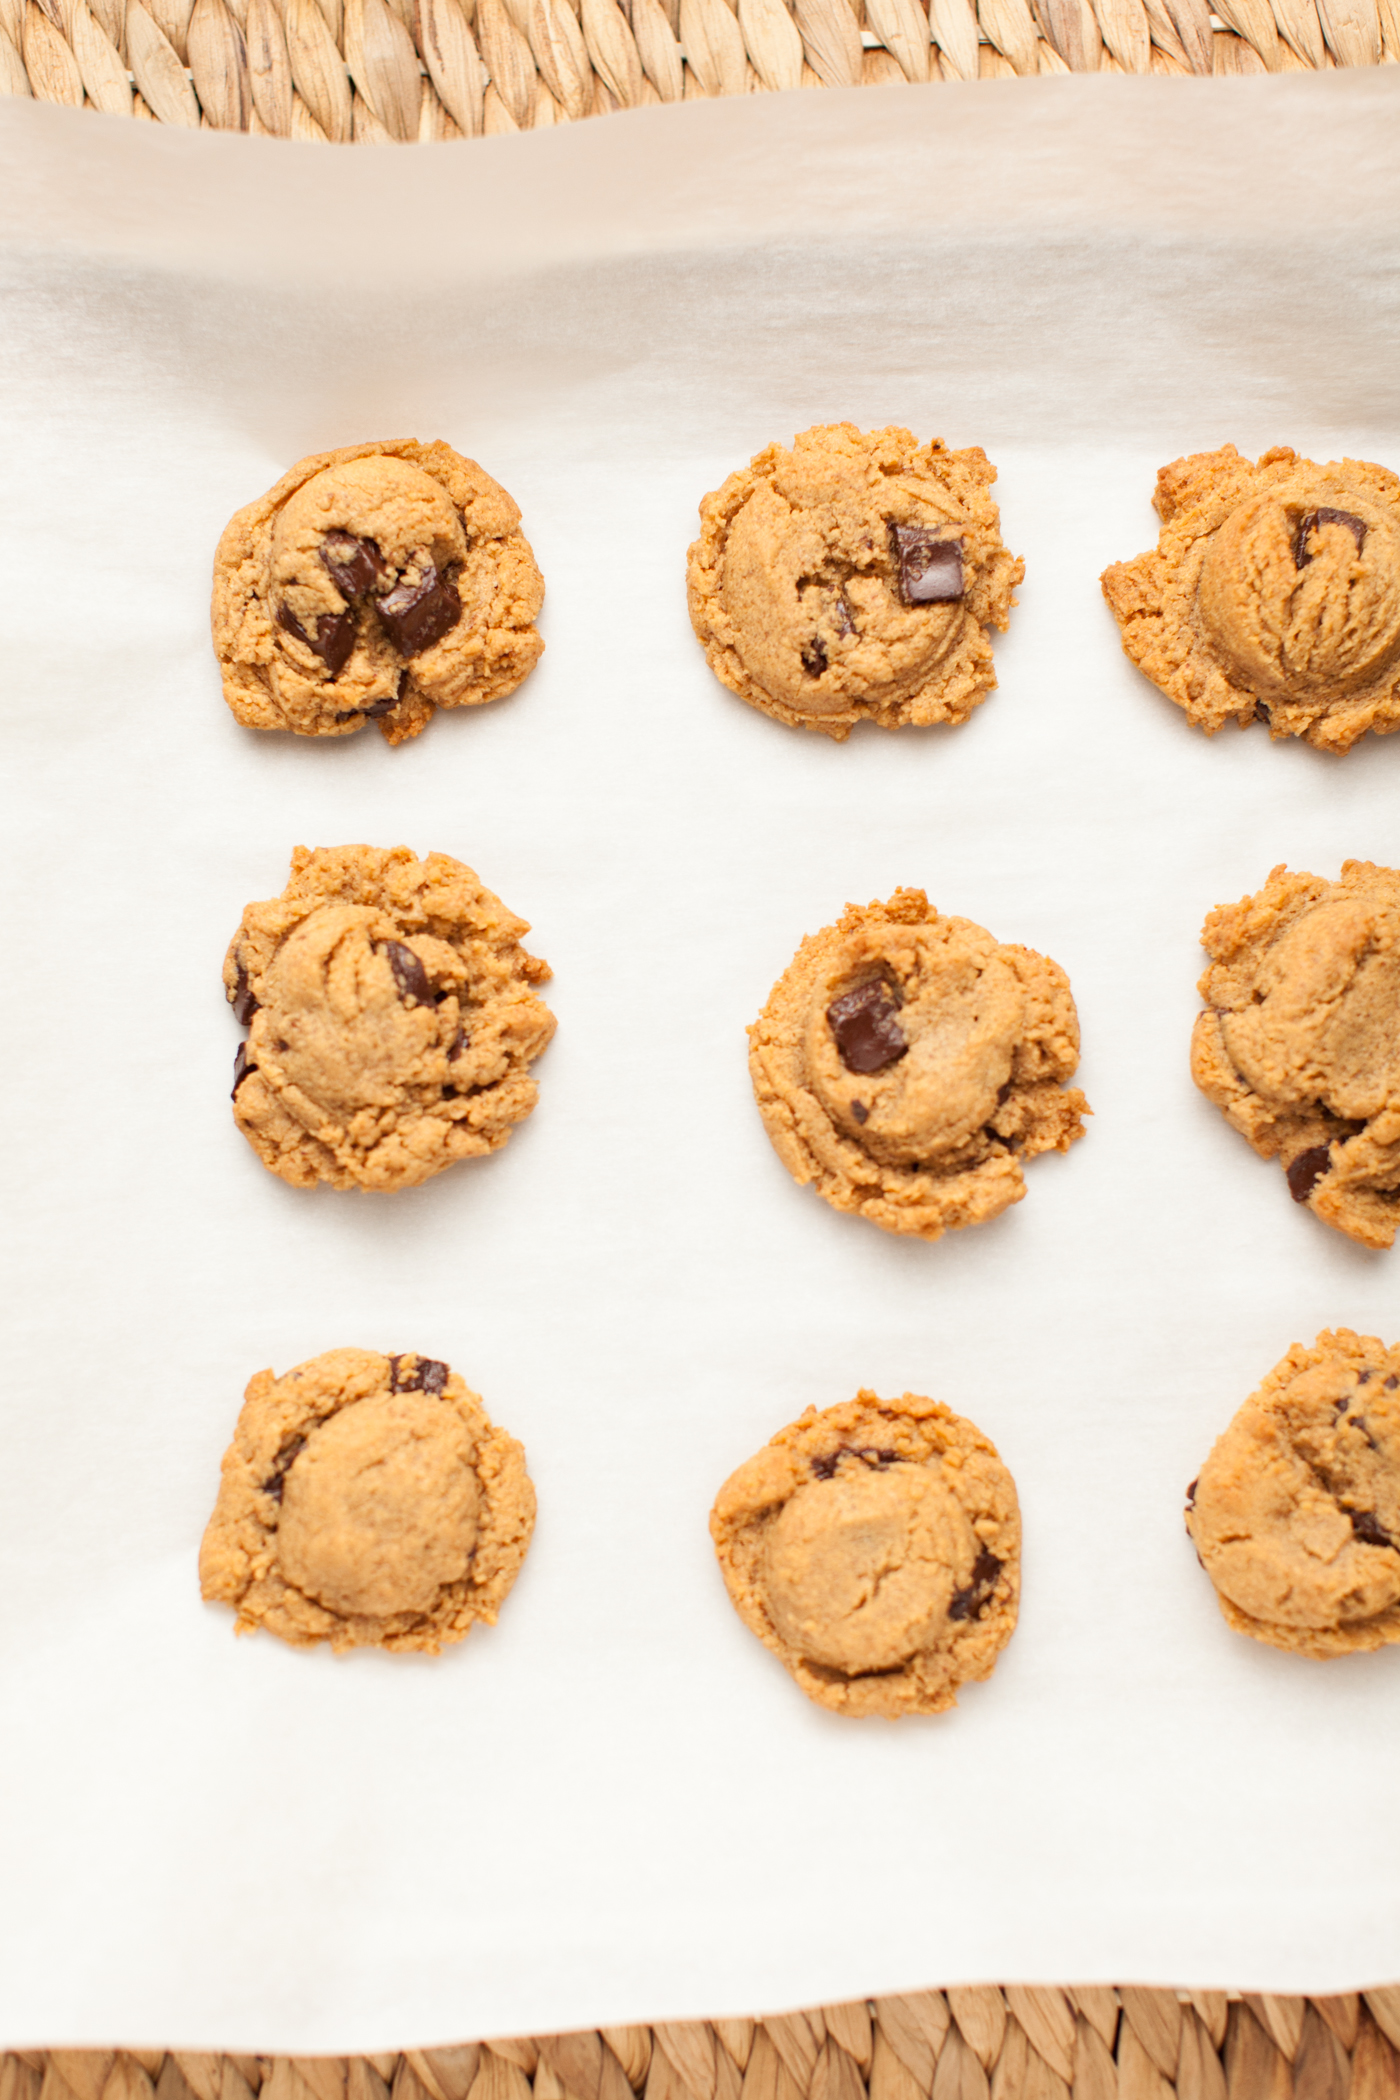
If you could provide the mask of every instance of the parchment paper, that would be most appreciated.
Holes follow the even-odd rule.
[[[1221,441],[1400,462],[1400,71],[1239,81],[1065,80],[757,96],[458,146],[338,153],[1,104],[5,1057],[5,1398],[0,1434],[0,2040],[343,2051],[788,2006],[969,1979],[1126,1980],[1325,1992],[1400,1977],[1400,1653],[1312,1665],[1228,1633],[1181,1529],[1182,1488],[1235,1408],[1289,1344],[1332,1324],[1400,1335],[1400,1255],[1369,1255],[1318,1225],[1192,1089],[1185,1066],[1203,914],[1287,862],[1333,876],[1346,855],[1397,861],[1400,738],[1335,759],[1232,730],[1210,745],[1127,666],[1095,579],[1152,541],[1156,466]],[[265,1172],[233,1128],[220,958],[245,902],[281,890],[291,846],[354,840],[458,854],[532,922],[560,1022],[535,1115],[502,1153],[391,1199],[290,1191]],[[804,932],[901,883],[1063,963],[1079,1000],[1093,1126],[1071,1155],[1032,1164],[1027,1201],[993,1225],[928,1246],[887,1238],[790,1183],[752,1108],[743,1033]],[[1006,539],[1029,566],[992,699],[961,730],[826,740],[778,728],[716,685],[687,628],[682,567],[699,496],[770,439],[840,417],[984,445],[998,464]],[[526,1445],[541,1499],[537,1541],[499,1624],[436,1661],[294,1653],[199,1602],[194,1557],[247,1377],[347,1342],[448,1358]],[[406,433],[450,439],[513,490],[548,582],[545,661],[519,694],[389,751],[376,734],[320,744],[244,733],[222,707],[206,631],[209,561],[221,524],[304,452]],[[993,1680],[933,1721],[851,1723],[811,1708],[730,1611],[705,1528],[717,1484],[785,1421],[860,1387],[933,1392],[986,1428],[1017,1475],[1026,1518],[1024,1615]]]

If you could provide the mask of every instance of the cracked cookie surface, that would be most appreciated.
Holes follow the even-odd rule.
[[[488,474],[445,444],[392,440],[311,456],[296,464],[269,493],[237,513],[222,535],[215,560],[212,631],[228,706],[245,726],[316,736],[350,735],[374,720],[392,745],[417,735],[438,708],[475,706],[512,692],[538,660],[544,646],[534,627],[544,589],[513,500]]]
[[[481,1401],[445,1363],[410,1353],[392,1356],[340,1348],[318,1356],[280,1377],[261,1371],[249,1383],[233,1440],[223,1459],[219,1495],[199,1553],[202,1596],[235,1607],[239,1633],[262,1628],[297,1647],[328,1641],[336,1651],[365,1646],[432,1653],[463,1638],[478,1620],[492,1625],[528,1551],[536,1502],[521,1444],[491,1424]]]
[[[738,1614],[816,1703],[849,1715],[936,1713],[953,1706],[962,1683],[987,1678],[1016,1624],[1020,1583],[1020,1517],[1014,1482],[992,1444],[975,1426],[939,1403],[911,1393],[886,1402],[864,1388],[853,1401],[818,1413],[810,1408],[732,1475],[716,1498],[709,1524],[725,1582]]]
[[[872,721],[883,727],[962,722],[995,685],[989,627],[1005,628],[1024,564],[1001,543],[998,509],[988,492],[997,475],[980,447],[951,452],[938,440],[920,446],[909,431],[894,427],[863,433],[850,423],[816,427],[796,436],[791,450],[772,444],[700,503],[701,535],[688,552],[688,592],[692,624],[715,674],[744,700],[788,725],[814,728],[842,741],[857,722]]]
[[[1384,735],[1400,727],[1400,478],[1380,466],[1351,459],[1319,465],[1279,446],[1252,463],[1231,446],[1185,457],[1160,470],[1154,502],[1162,521],[1158,548],[1105,570],[1101,583],[1131,661],[1209,735],[1232,719],[1244,726],[1260,716],[1275,738],[1298,736],[1323,749],[1343,753],[1368,729]]]
[[[1276,867],[1261,892],[1210,912],[1200,938],[1212,960],[1197,986],[1207,1008],[1196,1018],[1191,1047],[1192,1079],[1261,1157],[1281,1160],[1292,1196],[1330,1225],[1370,1248],[1390,1247],[1400,1218],[1400,871],[1361,862],[1346,862],[1337,883]]]
[[[1313,1346],[1295,1345],[1239,1410],[1188,1490],[1187,1527],[1229,1625],[1275,1647],[1320,1659],[1400,1641],[1400,1350],[1344,1329],[1319,1335]]]
[[[528,929],[462,863],[437,853],[420,860],[408,850],[349,846],[293,853],[291,879],[280,897],[247,906],[224,962],[225,994],[249,1034],[235,1061],[234,1119],[265,1165],[292,1185],[393,1190],[419,1184],[455,1162],[496,1150],[535,1106],[538,1091],[528,1069],[552,1037],[556,1021],[533,989],[552,973],[519,945]]]
[[[805,939],[750,1031],[750,1074],[768,1135],[788,1171],[838,1209],[858,1213],[887,1231],[930,1238],[996,1217],[1026,1193],[1021,1161],[1050,1149],[1065,1151],[1083,1132],[1084,1094],[1062,1086],[1077,1067],[1080,1035],[1067,977],[1057,964],[1027,948],[1003,944],[971,921],[939,915],[921,890],[900,889],[887,903],[848,907],[839,923]]]

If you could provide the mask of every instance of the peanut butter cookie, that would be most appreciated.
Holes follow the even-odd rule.
[[[1298,736],[1325,750],[1343,753],[1368,729],[1384,735],[1400,727],[1400,478],[1380,466],[1352,460],[1318,465],[1281,446],[1250,462],[1231,446],[1179,459],[1160,471],[1154,501],[1163,523],[1156,550],[1106,569],[1101,582],[1130,659],[1208,735],[1232,718],[1243,727],[1260,716],[1275,738]]]
[[[534,627],[544,589],[513,500],[488,474],[445,444],[396,440],[347,448],[302,459],[269,493],[237,513],[221,537],[215,561],[212,626],[228,706],[245,726],[319,736],[350,735],[373,719],[391,745],[417,735],[437,708],[475,706],[513,691],[536,662],[544,646]]]
[[[886,1402],[864,1388],[853,1401],[818,1413],[810,1408],[737,1471],[719,1491],[709,1522],[724,1579],[739,1615],[815,1702],[844,1714],[896,1717],[951,1708],[962,1683],[987,1677],[1015,1627],[1020,1587],[1020,1517],[1014,1482],[989,1440],[971,1424],[935,1401],[910,1393]]]
[[[995,685],[988,628],[1005,629],[1024,566],[1000,541],[998,509],[988,492],[997,475],[980,447],[951,453],[939,439],[920,446],[909,431],[895,427],[865,433],[847,423],[812,428],[796,437],[791,451],[772,444],[700,503],[701,535],[688,552],[691,621],[716,675],[745,701],[786,724],[816,729],[842,741],[860,720],[884,727],[962,722]]]
[[[936,913],[921,890],[901,889],[886,904],[849,905],[839,923],[805,939],[750,1031],[750,1069],[760,1112],[776,1151],[793,1176],[839,1210],[857,1212],[885,1230],[928,1238],[994,1218],[1025,1195],[1022,1161],[1048,1149],[1065,1150],[1081,1134],[1088,1105],[1081,1091],[1062,1087],[1078,1065],[1079,1029],[1068,980],[1057,964],[1027,948],[1001,944],[973,922]]]
[[[1400,1642],[1400,1350],[1345,1329],[1320,1334],[1312,1348],[1296,1344],[1241,1407],[1187,1492],[1186,1524],[1226,1619],[1234,1629],[1281,1649],[1319,1659]]]
[[[291,1184],[394,1190],[422,1182],[457,1161],[496,1150],[534,1107],[538,1091],[528,1069],[548,1044],[556,1023],[533,989],[552,974],[519,944],[528,929],[462,863],[437,853],[420,861],[409,850],[350,846],[293,853],[291,878],[281,897],[247,906],[224,963],[225,995],[250,1034],[236,1055],[233,1096],[235,1121],[266,1166]]]
[[[477,1620],[493,1625],[528,1550],[536,1503],[521,1445],[489,1422],[481,1401],[445,1363],[412,1354],[386,1356],[352,1348],[320,1355],[278,1378],[267,1370],[253,1376],[223,1466],[219,1496],[199,1553],[202,1596],[235,1607],[238,1633],[264,1628],[297,1647],[328,1640],[337,1652],[360,1646],[431,1653],[464,1638]]]
[[[1323,1221],[1370,1248],[1390,1247],[1400,1218],[1400,870],[1347,861],[1337,883],[1276,867],[1261,892],[1210,912],[1200,938],[1212,960],[1197,987],[1207,1007],[1195,1020],[1190,1069],[1196,1084],[1262,1157],[1282,1160],[1293,1200],[1307,1204]]]

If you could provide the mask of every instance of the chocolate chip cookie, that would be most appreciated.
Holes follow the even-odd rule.
[[[920,446],[909,431],[895,427],[864,433],[846,422],[798,434],[791,450],[772,444],[700,503],[701,535],[688,552],[690,618],[712,669],[738,696],[787,725],[817,729],[840,741],[862,720],[888,727],[961,722],[995,685],[988,628],[1005,629],[1024,566],[1000,541],[998,509],[988,492],[997,475],[980,447],[950,452],[939,439]]]
[[[534,627],[544,589],[513,500],[488,474],[445,444],[396,440],[347,448],[302,459],[269,493],[237,513],[222,535],[215,561],[212,628],[227,704],[245,726],[319,736],[349,735],[374,720],[392,745],[417,735],[436,709],[479,705],[512,691],[533,667],[544,646]]]
[[[1191,1051],[1192,1078],[1261,1157],[1281,1159],[1292,1197],[1330,1225],[1370,1248],[1390,1247],[1400,1218],[1400,870],[1347,861],[1337,883],[1276,867],[1261,892],[1210,912],[1200,938],[1212,960],[1197,987],[1207,1006],[1195,1022]]]
[[[1400,1642],[1400,1349],[1344,1329],[1319,1335],[1313,1347],[1295,1344],[1236,1414],[1187,1492],[1186,1526],[1230,1626],[1278,1648],[1319,1659]]]
[[[1160,471],[1154,501],[1163,523],[1157,549],[1105,570],[1101,586],[1122,631],[1124,653],[1199,727],[1212,735],[1227,721],[1265,720],[1273,737],[1298,736],[1325,750],[1343,753],[1368,729],[1384,735],[1400,727],[1400,478],[1378,465],[1351,460],[1319,465],[1278,446],[1251,463],[1228,444],[1219,451],[1181,458]]]
[[[554,1034],[555,1020],[533,990],[552,973],[519,945],[528,924],[512,915],[466,866],[446,855],[359,846],[294,851],[289,884],[280,897],[247,906],[223,964],[226,996],[250,1034],[236,1055],[233,1094],[235,1120],[266,1166],[292,1185],[391,1190],[413,1186],[458,1161],[496,1150],[535,1105],[538,1091],[528,1069]]]
[[[921,890],[900,889],[886,904],[849,905],[839,923],[805,939],[750,1032],[750,1075],[771,1142],[791,1174],[839,1210],[857,1212],[885,1230],[928,1238],[994,1218],[1025,1195],[1022,1161],[1049,1149],[1064,1151],[1081,1134],[1088,1105],[1081,1091],[1062,1087],[1078,1065],[1079,1029],[1068,980],[1058,964],[1024,947],[1000,944],[979,925],[936,913]]]
[[[477,1620],[493,1625],[523,1561],[533,1530],[536,1500],[520,1443],[491,1425],[480,1399],[440,1360],[346,1348],[330,1351],[277,1378],[269,1369],[253,1376],[223,1466],[218,1500],[199,1553],[202,1596],[235,1607],[238,1633],[264,1628],[297,1647],[329,1641],[337,1652],[361,1646],[432,1653],[465,1637]]]
[[[732,1475],[716,1498],[709,1525],[726,1585],[743,1622],[776,1654],[805,1693],[821,1705],[849,1715],[935,1713],[954,1706],[960,1685],[989,1676],[1016,1623],[1020,1583],[1020,1517],[1014,1482],[990,1441],[972,1424],[933,1400],[908,1393],[887,1402],[864,1388],[853,1401],[818,1413],[810,1408]]]

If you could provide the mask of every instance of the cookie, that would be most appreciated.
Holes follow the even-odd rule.
[[[936,913],[921,890],[901,888],[886,904],[849,905],[839,923],[805,939],[750,1032],[750,1068],[758,1106],[773,1145],[790,1173],[839,1210],[857,1212],[885,1230],[929,1239],[994,1218],[1025,1195],[1022,1161],[1050,1149],[1065,1151],[1082,1133],[1088,1105],[1081,1091],[1062,1087],[1078,1065],[1079,1027],[1068,981],[1059,965],[1027,948],[1001,944],[973,922]]]
[[[1210,912],[1200,938],[1212,960],[1197,986],[1207,1008],[1196,1018],[1191,1049],[1192,1079],[1261,1157],[1281,1159],[1291,1194],[1328,1224],[1370,1248],[1390,1247],[1400,1218],[1400,871],[1352,860],[1334,883],[1276,866],[1261,892]]]
[[[741,1618],[816,1703],[848,1715],[935,1713],[953,1706],[960,1685],[989,1676],[1016,1623],[1020,1583],[1020,1517],[1014,1482],[992,1444],[975,1426],[935,1401],[911,1393],[887,1402],[864,1388],[853,1401],[818,1413],[810,1408],[735,1472],[719,1491],[709,1524],[728,1592]]]
[[[1320,1334],[1312,1347],[1295,1344],[1239,1410],[1187,1491],[1186,1525],[1227,1621],[1235,1630],[1290,1652],[1320,1659],[1400,1642],[1400,1349],[1345,1329]]]
[[[341,737],[375,721],[391,745],[418,735],[436,708],[473,707],[511,692],[534,666],[544,646],[533,625],[543,600],[543,585],[512,498],[482,469],[444,444],[394,440],[314,455],[299,462],[268,493],[236,514],[221,537],[215,560],[212,629],[227,705],[245,726]]]
[[[301,1648],[328,1641],[337,1652],[364,1646],[431,1653],[464,1638],[476,1621],[493,1624],[529,1549],[536,1501],[520,1443],[490,1423],[479,1397],[441,1360],[345,1348],[326,1352],[278,1378],[268,1369],[252,1377],[222,1471],[218,1500],[201,1546],[199,1568],[202,1597],[235,1607],[238,1633],[262,1628]]]
[[[250,1034],[236,1055],[233,1095],[235,1121],[266,1166],[290,1184],[393,1190],[416,1185],[457,1161],[497,1150],[535,1106],[538,1091],[528,1069],[554,1035],[555,1019],[533,990],[552,973],[519,945],[528,924],[512,915],[467,866],[447,856],[357,845],[293,853],[290,882],[280,897],[248,905],[224,961],[225,995]]]
[[[1208,735],[1233,719],[1243,727],[1259,716],[1275,738],[1301,737],[1322,749],[1343,753],[1368,729],[1384,735],[1400,727],[1400,478],[1380,466],[1351,459],[1320,465],[1278,446],[1251,463],[1230,446],[1180,459],[1160,470],[1154,502],[1163,522],[1157,549],[1106,569],[1101,582],[1130,659]]]
[[[795,437],[792,450],[772,444],[700,503],[701,535],[688,552],[690,618],[713,671],[739,697],[785,724],[815,729],[842,741],[861,720],[887,727],[962,722],[996,685],[988,628],[1005,629],[1024,564],[1001,543],[998,510],[988,492],[997,475],[980,447],[950,452],[939,439],[923,445],[898,426],[865,433],[847,423],[815,427]]]

